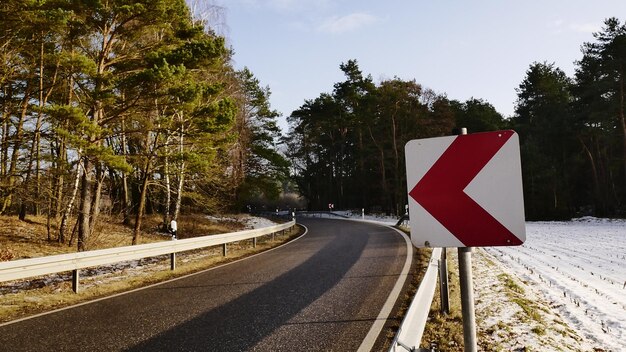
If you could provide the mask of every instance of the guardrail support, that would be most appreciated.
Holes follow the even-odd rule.
[[[72,289],[74,293],[78,293],[79,287],[79,275],[80,277],[79,270],[77,269],[72,271]]]
[[[447,264],[447,252],[446,248],[442,248],[442,252],[440,262],[439,271],[440,291],[441,313],[448,315],[450,311],[449,300],[448,273]]]
[[[223,245],[223,256],[226,257],[227,255],[227,245],[225,242]]]
[[[253,248],[256,248],[257,246],[257,237],[254,237],[253,240]]]
[[[176,268],[176,253],[171,253],[170,256],[170,267],[173,272]]]

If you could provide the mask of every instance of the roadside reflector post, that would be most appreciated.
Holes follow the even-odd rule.
[[[173,272],[175,270],[176,266],[176,253],[174,252],[170,254],[170,268]],[[174,234],[172,237],[172,241],[176,241],[177,239],[176,235]]]
[[[80,270],[76,269],[72,271],[72,289],[74,293],[78,293],[79,287],[79,275],[80,277],[79,271]]]

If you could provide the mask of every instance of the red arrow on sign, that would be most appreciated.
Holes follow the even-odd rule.
[[[408,194],[467,247],[502,245],[519,245],[524,243],[463,191],[467,186],[502,147],[514,133],[513,131],[499,131],[496,139],[492,133],[458,136]]]

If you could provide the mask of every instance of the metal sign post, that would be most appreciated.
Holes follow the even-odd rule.
[[[460,247],[458,250],[459,272],[461,296],[462,313],[464,337],[464,352],[477,352],[476,330],[475,316],[472,273],[471,258],[472,249],[468,247]]]
[[[465,352],[477,352],[476,330],[474,301],[472,267],[472,263],[471,259],[472,249],[468,247],[458,247],[458,253],[460,288],[464,338],[464,348]],[[462,135],[467,135],[467,128],[462,128],[459,134]]]

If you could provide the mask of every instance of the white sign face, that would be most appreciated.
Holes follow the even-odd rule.
[[[521,245],[525,240],[525,226],[519,143],[519,136],[513,131],[498,131],[465,135],[415,140],[409,141],[405,147],[409,208],[412,243],[418,247],[465,247]]]

